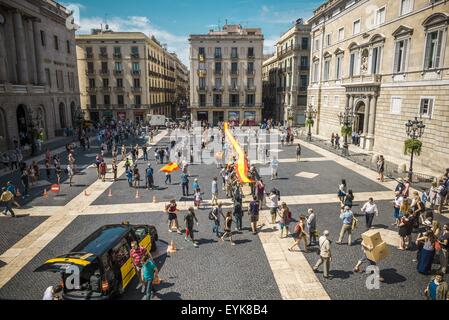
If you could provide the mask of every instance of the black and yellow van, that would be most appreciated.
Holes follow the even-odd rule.
[[[112,225],[103,226],[78,245],[68,254],[51,259],[34,271],[37,272],[52,272],[61,274],[61,284],[63,288],[62,299],[73,300],[106,300],[123,293],[126,288],[136,274],[130,255],[131,242],[136,241],[150,252],[155,252],[158,238],[157,230],[154,226],[142,225],[131,225],[127,223]],[[74,282],[74,270],[76,270],[78,281]]]

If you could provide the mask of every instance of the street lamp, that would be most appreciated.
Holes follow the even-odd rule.
[[[345,156],[349,156],[349,152],[348,137],[352,132],[352,127],[354,119],[354,115],[352,111],[352,108],[348,106],[349,107],[345,107],[345,109],[344,113],[339,112],[338,116],[340,124],[342,127],[342,132],[341,132],[344,137],[343,155]]]
[[[421,149],[421,141],[418,140],[423,136],[426,126],[422,123],[424,122],[419,120],[416,116],[414,120],[410,120],[405,124],[407,136],[411,139],[409,146],[406,150],[409,150],[411,154],[410,166],[409,171],[409,175],[408,175],[410,182],[412,182],[413,176],[413,167],[414,155],[417,150]],[[419,156],[419,151],[418,154]]]
[[[314,125],[314,121],[317,117],[318,113],[313,107],[313,105],[309,105],[306,110],[305,112],[306,124],[307,125],[309,130],[308,133],[308,140],[309,142],[312,141],[312,131],[311,133],[312,128]]]

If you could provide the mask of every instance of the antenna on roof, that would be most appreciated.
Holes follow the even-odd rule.
[[[108,31],[109,30],[109,26],[107,21],[108,19],[108,15],[109,14],[105,13],[105,30]]]

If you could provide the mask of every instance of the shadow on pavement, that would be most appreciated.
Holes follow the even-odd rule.
[[[384,278],[384,283],[388,284],[392,284],[404,282],[408,279],[398,273],[396,269],[391,268],[389,269],[385,269],[380,271],[381,276]]]
[[[343,271],[345,270],[332,270],[328,273],[334,278],[337,279],[348,279],[353,273],[354,272]]]

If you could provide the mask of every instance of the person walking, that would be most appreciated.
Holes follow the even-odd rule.
[[[439,254],[440,266],[440,271],[444,274],[448,273],[447,272],[448,260],[449,254],[448,256],[449,242],[449,224],[445,224],[443,228],[443,231],[439,237],[438,241],[439,245],[438,256]]]
[[[374,216],[379,216],[378,208],[376,204],[374,203],[374,199],[370,197],[368,202],[364,204],[361,210],[365,215],[366,221],[366,227],[367,229],[371,229],[373,224]]]
[[[354,197],[355,198],[352,190],[350,189],[346,195],[344,202],[344,206],[348,206],[351,210],[353,206]]]
[[[269,195],[268,196],[268,205],[270,209],[271,218],[271,222],[274,226],[276,224],[276,220],[277,214],[279,207],[279,202],[278,204],[279,198],[277,192],[273,189]]]
[[[147,190],[154,189],[154,171],[150,163],[149,162],[145,172],[146,174],[146,186]]]
[[[286,232],[286,237],[288,237],[289,233],[289,227],[290,219],[289,219],[291,215],[290,210],[285,202],[284,201],[281,205],[279,212],[280,222],[280,229],[281,231],[280,238],[283,239],[284,229]]]
[[[345,179],[344,178],[341,182],[340,186],[339,184],[338,197],[342,205],[344,204],[344,201],[347,194],[347,184]]]
[[[213,232],[214,233],[216,234],[217,238],[220,238],[220,221],[222,217],[225,218],[222,211],[222,203],[218,203],[217,205],[213,207],[212,211],[210,213],[210,220],[212,220],[214,221]]]
[[[309,216],[307,217],[306,224],[307,230],[309,234],[309,240],[310,238],[309,245],[309,246],[313,246],[317,244],[317,237],[316,232],[317,234],[316,227],[316,214],[313,209],[309,209],[308,212]]]
[[[141,188],[140,187],[140,182],[141,178],[140,176],[140,172],[137,166],[137,164],[134,168],[134,187],[137,189]]]
[[[166,206],[165,211],[167,215],[168,213],[168,229],[169,233],[173,233],[173,225],[176,229],[177,233],[181,235],[182,233],[179,227],[178,218],[179,211],[177,208],[176,200],[173,200]]]
[[[211,204],[213,205],[218,204],[218,192],[219,194],[218,185],[218,178],[216,177],[214,177],[212,182],[211,191],[212,197]]]
[[[263,180],[261,178],[256,184],[256,196],[259,203],[259,209],[262,210],[263,210],[263,206],[265,197],[265,185]]]
[[[329,239],[330,232],[326,230],[322,233],[324,234],[319,238],[319,258],[313,269],[314,272],[318,272],[319,267],[323,264],[323,274],[324,278],[329,279],[330,265],[332,261],[331,242]]]
[[[132,188],[133,186],[133,171],[129,169],[126,172],[126,176],[128,181],[129,187]]]
[[[300,143],[298,143],[296,150],[296,158],[298,162],[300,161],[302,149]]]
[[[301,248],[301,242],[304,242],[304,252],[307,253],[308,251],[307,235],[305,231],[306,227],[306,219],[304,216],[300,216],[298,222],[295,226],[293,236],[295,242],[292,247],[291,246],[288,250],[292,253],[294,247],[297,245],[301,253],[303,251]]]
[[[188,197],[189,195],[189,175],[186,173],[182,172],[181,175],[181,180],[182,192],[184,197]]]
[[[343,223],[340,234],[339,239],[336,243],[340,245],[342,244],[342,241],[346,233],[348,233],[348,245],[352,247],[352,240],[353,222],[354,218],[353,213],[350,209],[349,207],[345,207],[340,216],[340,220],[341,219]]]
[[[259,202],[257,198],[258,197],[253,197],[253,201],[250,202],[248,210],[250,218],[251,227],[252,229],[253,235],[257,235],[257,226],[259,219],[259,210],[260,212]]]
[[[74,173],[72,166],[69,163],[67,166],[67,172],[69,180],[69,186],[72,187],[72,185]]]
[[[14,201],[14,195],[4,187],[3,189],[2,187],[2,193],[0,197],[0,202],[2,202],[5,204],[5,208],[3,212],[1,213],[6,216],[8,212],[8,210],[13,218],[15,218],[16,217],[14,212],[12,208],[12,205]]]
[[[225,239],[225,238],[229,238],[232,246],[235,246],[235,242],[233,241],[232,222],[233,224],[232,212],[230,211],[229,210],[226,214],[225,218],[224,233],[221,239],[224,243]]]
[[[194,194],[194,206],[199,210],[201,205],[202,197],[201,190],[199,189],[195,189]]]
[[[118,179],[117,177],[117,173],[118,167],[117,166],[116,159],[113,159],[112,164],[112,168],[114,179],[113,177],[114,181],[115,183]]]
[[[144,293],[145,291],[145,282],[143,281],[142,270],[142,261],[145,256],[147,256],[151,257],[151,256],[147,249],[139,245],[137,241],[132,241],[131,244],[130,256],[132,260],[133,266],[138,277],[139,281],[139,283],[136,289],[142,288],[141,292]]]
[[[156,291],[152,290],[155,288],[154,287],[153,281],[158,277],[158,271],[157,267],[153,261],[152,261],[149,257],[145,256],[142,259],[142,276],[145,283],[146,291],[145,300],[151,300],[152,294]]]
[[[195,241],[194,236],[194,225],[195,221],[198,227],[199,223],[197,218],[193,207],[190,207],[187,214],[184,219],[186,226],[186,230],[185,241],[188,241],[189,236],[191,240],[194,247],[198,247],[198,245]]]
[[[384,182],[384,178],[385,164],[385,160],[383,155],[380,155],[378,160],[377,163],[377,171],[379,176],[378,179],[379,180],[382,182]]]
[[[370,252],[374,250],[374,247],[371,246],[362,241],[361,245],[363,253],[362,257],[357,263],[353,270],[354,273],[359,273],[361,272],[360,268],[363,264],[367,263],[371,266],[377,266],[377,263],[374,261],[369,259],[366,252]],[[377,279],[381,282],[385,282],[383,278],[379,276],[379,279]]]
[[[148,148],[146,144],[142,146],[143,155],[143,159],[144,161],[148,161]]]
[[[236,231],[242,231],[242,227],[243,211],[242,205],[240,202],[236,202],[234,205],[233,215],[235,219]]]
[[[99,167],[100,175],[101,178],[103,182],[105,182],[107,169],[107,166],[104,160],[103,160],[100,165]]]
[[[274,180],[278,178],[278,172],[279,162],[275,157],[271,160],[270,164],[271,170],[271,180]]]
[[[338,151],[340,148],[340,135],[339,137],[338,132],[335,136],[335,147]]]
[[[397,223],[398,228],[398,232],[400,239],[400,241],[398,249],[402,251],[406,250],[407,246],[406,245],[408,236],[409,224],[409,217],[410,215],[407,211],[399,220],[398,225]]]
[[[195,178],[193,183],[192,186],[192,190],[195,192],[199,190],[200,190],[200,186],[197,178]]]

